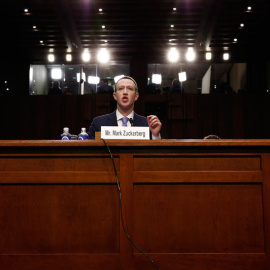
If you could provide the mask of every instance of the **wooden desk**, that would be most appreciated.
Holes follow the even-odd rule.
[[[107,142],[112,152],[121,188],[124,222],[128,233],[138,247],[148,254],[162,270],[229,270],[269,270],[270,246],[270,140],[172,140],[150,141],[120,141],[112,140]],[[38,269],[55,270],[64,269],[73,270],[105,270],[155,269],[154,265],[131,245],[125,234],[121,224],[119,196],[112,162],[103,141],[0,141],[0,270],[34,270]]]

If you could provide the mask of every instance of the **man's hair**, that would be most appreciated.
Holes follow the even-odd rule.
[[[179,88],[180,88],[180,84],[181,85],[179,80],[178,79],[174,79],[172,83],[173,86]]]
[[[124,79],[128,79],[132,81],[133,81],[133,82],[135,85],[135,92],[138,92],[138,87],[136,82],[132,77],[128,76],[124,76],[122,77],[116,82],[115,87],[115,93],[117,89],[117,85],[120,80]]]
[[[60,82],[58,81],[54,81],[52,85],[53,88],[60,88]]]

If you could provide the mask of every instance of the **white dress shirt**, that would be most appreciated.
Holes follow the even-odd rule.
[[[122,121],[121,119],[125,117],[117,110],[116,109],[116,114],[118,126],[122,126]],[[133,120],[134,116],[134,111],[133,111],[127,116],[130,120],[131,117]],[[129,127],[131,127],[131,124],[129,120],[127,123],[128,128]]]

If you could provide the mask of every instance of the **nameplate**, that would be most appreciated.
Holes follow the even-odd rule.
[[[101,129],[101,138],[106,139],[126,139],[149,140],[150,138],[149,132],[150,133],[149,127],[130,127],[106,126],[102,126]]]

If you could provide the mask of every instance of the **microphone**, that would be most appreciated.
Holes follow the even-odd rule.
[[[129,118],[129,121],[131,125],[132,127],[134,122],[132,118]]]

